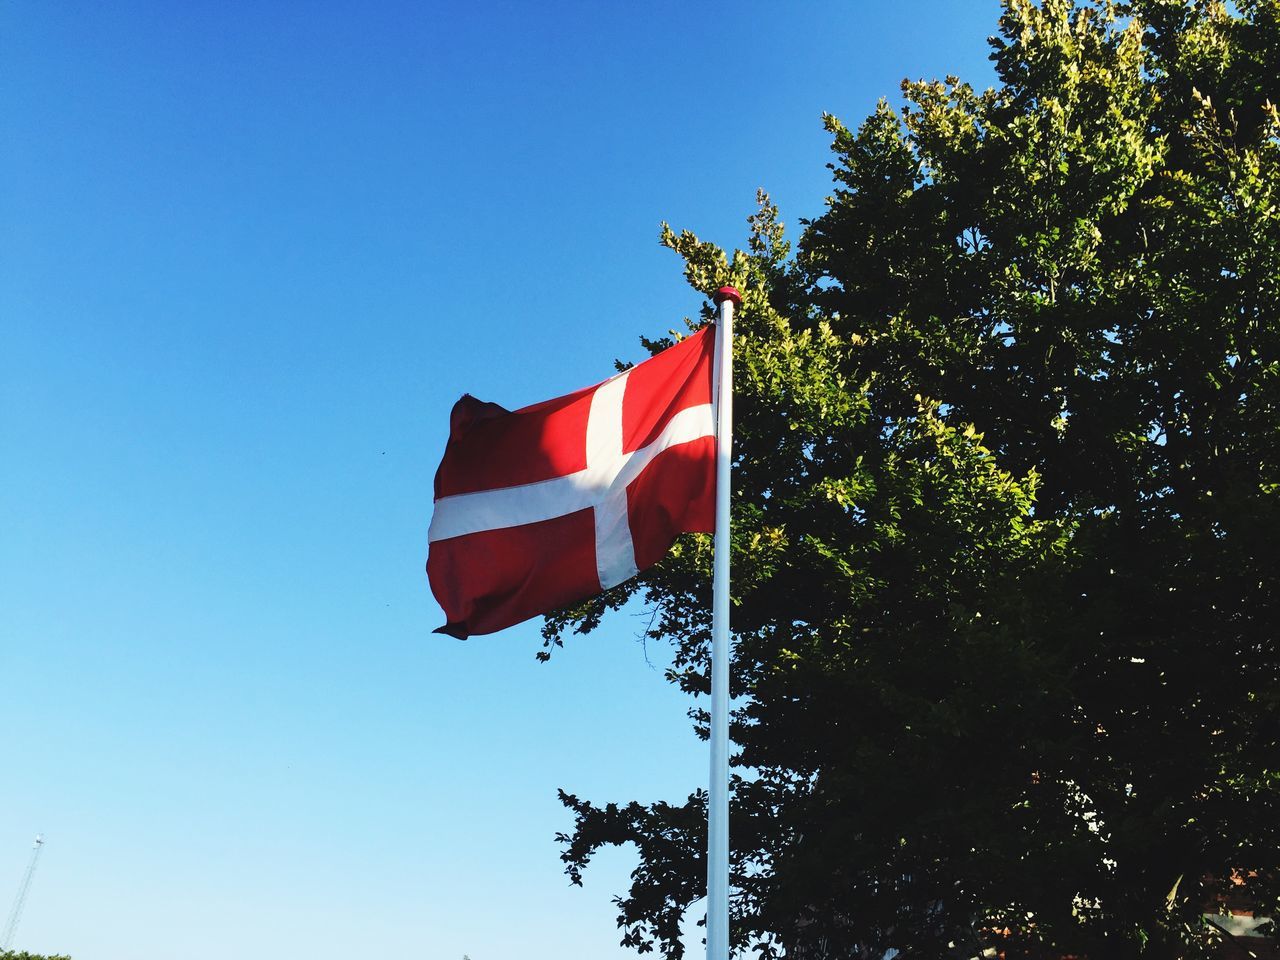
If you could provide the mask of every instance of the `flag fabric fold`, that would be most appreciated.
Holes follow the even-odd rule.
[[[428,576],[448,621],[439,631],[461,638],[492,632],[584,599],[623,582],[660,560],[680,533],[715,531],[715,418],[713,391],[714,328],[709,326],[650,359],[596,386],[514,411],[464,395],[451,412],[449,441],[435,480],[435,506],[429,534]]]

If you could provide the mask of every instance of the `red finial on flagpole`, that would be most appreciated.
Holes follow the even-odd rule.
[[[734,287],[729,285],[725,285],[718,289],[713,297],[714,302],[718,305],[727,300],[732,301],[736,306],[740,307],[742,303],[742,297],[739,291]]]

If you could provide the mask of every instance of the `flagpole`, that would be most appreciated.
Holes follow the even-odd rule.
[[[729,778],[728,769],[729,677],[732,654],[729,628],[730,474],[732,439],[732,328],[734,306],[741,304],[741,294],[732,286],[722,286],[713,297],[719,309],[716,336],[714,369],[716,409],[716,496],[713,586],[713,617],[711,673],[710,775],[708,832],[707,960],[729,960]]]

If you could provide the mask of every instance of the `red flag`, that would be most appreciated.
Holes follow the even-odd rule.
[[[623,582],[661,559],[679,533],[714,531],[715,449],[712,386],[714,327],[707,328],[627,371],[588,389],[514,411],[464,395],[452,410],[450,439],[435,479],[435,508],[429,535],[428,575],[434,593],[449,621],[440,631],[460,638],[492,632],[583,599]]]

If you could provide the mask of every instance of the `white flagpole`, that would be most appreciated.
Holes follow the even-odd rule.
[[[717,426],[716,481],[716,502],[714,548],[711,720],[710,731],[710,767],[708,857],[707,960],[729,960],[729,779],[728,768],[729,678],[732,655],[729,627],[730,477],[732,438],[732,326],[734,305],[741,305],[741,296],[735,288],[725,285],[714,295],[719,311],[716,333],[714,372]]]

